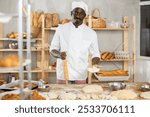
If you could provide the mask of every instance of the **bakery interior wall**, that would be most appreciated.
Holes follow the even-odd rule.
[[[129,24],[133,23],[132,22],[132,16],[136,16],[136,23],[137,21],[136,28],[137,32],[136,35],[137,41],[136,45],[138,49],[139,47],[139,0],[82,0],[84,1],[88,4],[89,10],[89,14],[91,14],[91,11],[96,8],[99,8],[101,15],[101,17],[106,18],[108,22],[109,21],[121,22],[122,20],[122,16],[128,16],[129,18]],[[32,10],[41,10],[45,12],[49,12],[53,13],[55,12],[59,13],[61,19],[67,18],[71,18],[70,13],[72,0],[31,0]],[[112,51],[116,48],[118,47],[122,40],[122,34],[118,31],[113,32],[109,31],[96,31],[98,36],[99,47],[100,51]],[[138,61],[136,72],[136,80],[139,81],[147,81],[148,79],[148,71],[147,73],[143,65],[144,63],[147,67],[146,69],[150,68],[150,64],[148,67],[147,61],[149,63],[148,61],[142,60],[136,60]],[[8,13],[12,13],[17,12],[17,1],[19,0],[0,0],[0,11]],[[4,35],[16,30],[16,21],[11,21],[10,23],[5,25],[4,28]],[[53,72],[52,74],[50,74],[49,82],[51,83],[55,83],[55,79],[56,77]],[[132,45],[130,42],[132,37],[132,33],[130,31],[129,33],[129,51],[132,52]],[[49,32],[51,35],[49,39],[51,43],[51,39],[54,33],[54,31]],[[107,69],[111,69],[115,67],[112,64],[112,66],[107,68]],[[55,59],[51,57],[52,61],[51,62],[55,61]],[[121,47],[117,49],[121,51]],[[137,48],[137,56],[139,52]],[[32,58],[34,57],[36,56],[32,56]],[[110,66],[110,62],[109,65],[107,66]],[[34,60],[37,58],[33,59]]]

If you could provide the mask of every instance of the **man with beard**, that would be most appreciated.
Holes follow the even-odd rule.
[[[99,50],[98,45],[96,32],[94,31],[83,23],[83,21],[88,11],[88,6],[82,1],[76,2],[78,1],[73,1],[72,4],[72,9],[71,14],[72,18],[72,22],[67,23],[59,26],[56,31],[52,41],[50,51],[53,56],[57,58],[57,64],[56,68],[57,72],[57,83],[61,84],[65,83],[64,75],[63,70],[63,60],[67,59],[69,82],[71,82],[77,84],[85,84],[86,82],[87,76],[88,62],[88,58],[90,54],[92,58],[92,65],[95,65],[99,63]]]

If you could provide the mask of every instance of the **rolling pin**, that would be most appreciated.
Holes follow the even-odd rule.
[[[67,59],[63,60],[63,66],[64,78],[66,80],[66,84],[68,84],[69,75],[68,74],[68,69],[67,60],[65,60]]]

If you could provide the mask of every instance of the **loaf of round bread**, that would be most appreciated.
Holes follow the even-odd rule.
[[[15,55],[9,55],[0,59],[0,67],[15,67],[19,66],[19,60],[17,56]]]
[[[103,88],[99,85],[94,84],[92,85],[88,85],[84,87],[83,87],[82,91],[85,93],[97,93],[102,94],[103,92]]]
[[[76,94],[75,94],[71,92],[66,93],[68,92],[66,92],[59,95],[59,97],[60,100],[75,100],[76,98]]]
[[[137,97],[137,95],[134,91],[130,90],[120,90],[116,91],[111,92],[111,94],[109,95],[114,96],[121,100],[130,100],[138,98]]]

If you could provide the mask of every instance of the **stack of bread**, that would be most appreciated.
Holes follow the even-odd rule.
[[[57,27],[60,21],[59,20],[59,14],[57,13],[52,13],[54,14],[48,13],[46,13],[45,16],[45,27],[48,28],[53,27]]]
[[[104,60],[110,60],[115,59],[115,54],[112,52],[102,52],[101,55],[101,59]]]
[[[44,18],[44,12],[42,11],[40,12],[35,11],[31,12],[31,28],[32,26],[31,31],[32,38],[38,38],[39,37],[40,38],[41,37],[41,33],[42,21],[42,15]]]
[[[7,37],[10,38],[14,38],[14,39],[18,38],[18,32],[12,32],[9,34],[7,34]],[[27,36],[26,32],[22,32],[24,33],[22,35],[25,40]]]
[[[119,69],[117,70],[109,70],[111,71],[99,70],[101,71],[96,74],[99,76],[128,76],[128,71],[123,70]]]
[[[44,15],[44,12],[42,10],[41,12],[33,11],[35,12],[31,12],[32,23],[31,21],[31,23],[32,27],[39,28],[42,26],[42,15]]]
[[[19,60],[18,56],[14,55],[10,55],[0,58],[0,67],[15,67],[19,66]]]

